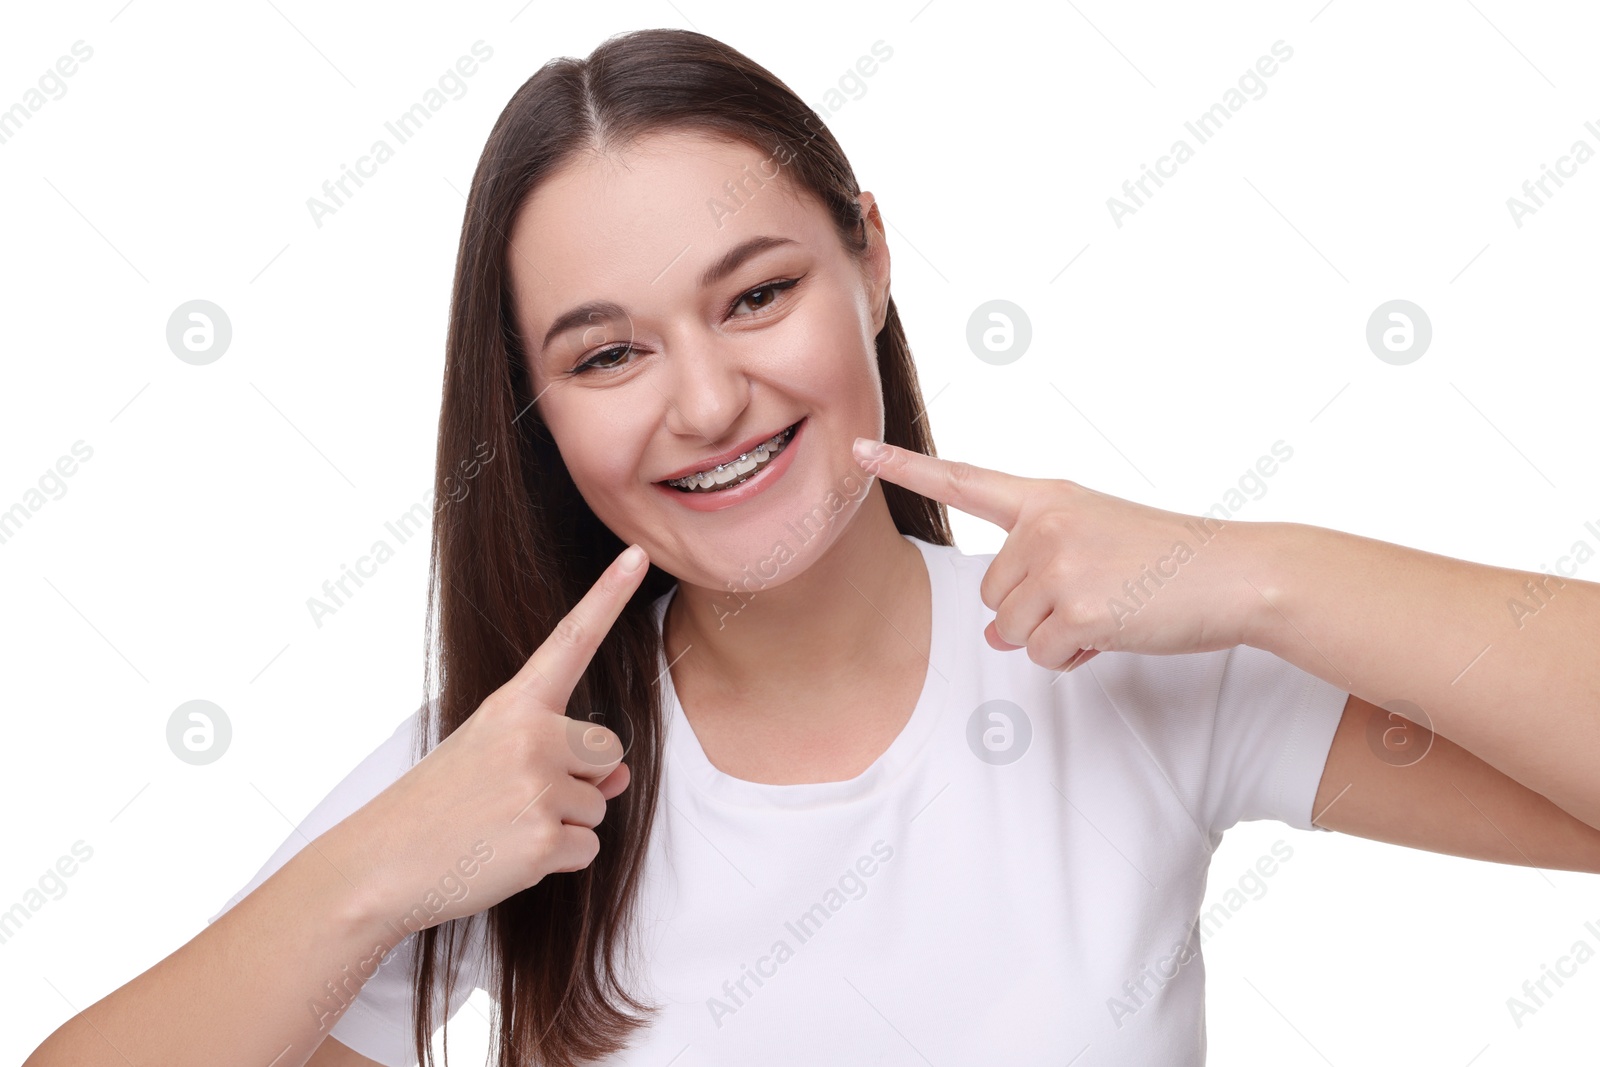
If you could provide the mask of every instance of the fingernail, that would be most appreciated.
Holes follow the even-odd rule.
[[[853,455],[860,461],[866,461],[874,458],[885,446],[880,442],[870,439],[859,437],[854,440]]]
[[[633,545],[620,556],[621,570],[626,573],[633,573],[641,566],[645,559],[645,551],[637,545]]]

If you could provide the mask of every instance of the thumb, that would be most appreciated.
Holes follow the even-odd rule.
[[[609,802],[626,789],[631,780],[631,774],[626,763],[620,763],[609,775],[597,784],[604,798]]]

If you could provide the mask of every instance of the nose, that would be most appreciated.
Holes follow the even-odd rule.
[[[665,424],[673,434],[692,440],[700,447],[710,447],[724,442],[728,434],[738,427],[742,414],[749,405],[753,385],[737,346],[713,334],[701,334],[680,339],[666,350],[668,374],[660,376],[666,409]]]

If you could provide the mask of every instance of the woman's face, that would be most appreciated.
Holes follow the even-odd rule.
[[[824,207],[792,187],[781,170],[790,157],[688,131],[650,134],[619,155],[583,154],[550,177],[523,205],[514,223],[508,260],[537,406],[583,499],[617,537],[646,547],[653,563],[686,582],[719,591],[759,573],[763,585],[782,584],[820,556],[852,519],[869,486],[850,450],[855,437],[882,438],[884,412],[873,339],[883,323],[888,291],[888,254],[871,193],[861,193],[871,248],[860,262],[846,252]],[[797,432],[739,487],[688,494],[665,483],[686,471],[703,471],[799,423]]]

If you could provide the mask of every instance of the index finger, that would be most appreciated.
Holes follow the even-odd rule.
[[[544,702],[550,710],[564,713],[573,690],[605,637],[648,570],[646,553],[638,545],[632,545],[614,560],[581,599],[557,624],[508,684],[512,689]]]
[[[1009,532],[1017,520],[1028,480],[1002,472],[962,462],[953,462],[882,442],[858,439],[853,452],[858,462],[866,470],[925,497],[951,505],[964,512],[994,523]]]

